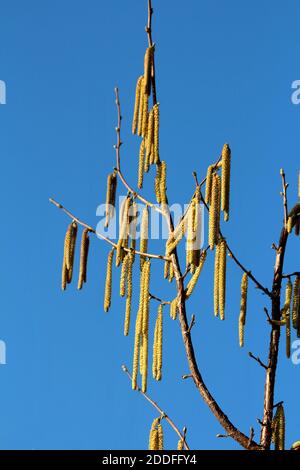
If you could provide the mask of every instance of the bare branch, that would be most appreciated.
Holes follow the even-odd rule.
[[[165,301],[158,297],[150,293],[149,294],[150,299],[156,300],[157,301],[163,305],[167,305],[171,304],[171,301]]]
[[[172,420],[167,414],[167,413],[162,410],[158,404],[138,387],[136,390],[158,411],[173,429],[177,434],[182,441],[186,450],[190,450],[185,437],[186,431],[185,433],[181,433],[179,429]],[[122,368],[123,372],[127,375],[130,380],[132,380],[132,377],[129,371],[125,365],[122,365]]]
[[[282,192],[281,194],[283,199],[284,215],[284,222],[285,226],[287,226],[288,216],[288,208],[287,193],[288,183],[286,183],[286,179],[284,170],[282,169],[281,168],[280,173],[282,181]]]
[[[249,352],[248,354],[250,358],[254,359],[259,365],[265,369],[268,369],[268,367],[262,362],[258,356],[255,356],[251,353],[253,352]]]

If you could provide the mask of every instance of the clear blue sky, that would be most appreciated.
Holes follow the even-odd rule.
[[[133,337],[122,337],[124,303],[116,294],[110,314],[104,315],[102,308],[107,246],[96,238],[92,239],[87,285],[79,293],[74,283],[64,294],[59,288],[64,233],[70,220],[47,202],[51,195],[91,224],[97,225],[96,206],[104,200],[106,176],[113,166],[116,116],[113,89],[118,83],[124,118],[122,157],[130,182],[136,182],[138,139],[130,134],[135,81],[142,71],[145,46],[146,0],[73,1],[1,0],[0,37],[0,79],[7,83],[7,104],[0,107],[2,258],[0,309],[0,338],[7,343],[7,365],[0,367],[0,448],[5,449],[142,449],[147,447],[149,426],[156,414],[140,395],[131,391],[130,383],[121,371],[122,362],[131,367]],[[194,0],[154,0],[154,39],[157,44],[157,75],[158,97],[161,104],[161,154],[168,163],[169,200],[187,202],[193,190],[192,170],[204,176],[207,166],[217,157],[224,142],[228,141],[232,149],[232,216],[224,231],[232,247],[263,283],[270,287],[274,261],[273,242],[277,242],[282,219],[280,168],[286,169],[291,204],[296,203],[300,148],[299,131],[300,107],[291,104],[291,83],[300,78],[298,54],[300,4],[295,0],[282,1]],[[188,314],[196,313],[197,322],[193,335],[200,367],[209,388],[234,423],[247,433],[251,425],[259,435],[256,419],[262,415],[264,371],[246,355],[248,350],[266,359],[269,330],[262,310],[269,302],[251,284],[245,350],[238,348],[237,325],[241,273],[229,260],[227,318],[224,324],[212,317],[212,256],[210,256],[194,298],[188,304]],[[150,381],[149,392],[181,427],[187,425],[190,447],[201,449],[237,449],[232,440],[214,438],[222,429],[208,410],[191,382],[179,378],[188,371],[178,324],[166,317],[164,345],[164,380],[158,384]],[[286,401],[287,446],[299,438],[299,367],[286,360],[281,347],[276,400]],[[152,292],[165,298],[174,297],[174,287],[162,282],[160,262],[153,262]],[[293,238],[288,251],[286,271],[299,270],[300,255],[299,240]],[[166,426],[166,448],[176,448],[177,436]],[[146,195],[151,196],[152,184],[146,184]],[[153,251],[163,250],[157,241],[152,246]],[[119,274],[114,271],[114,281],[117,292]],[[150,315],[155,318],[156,308],[154,304]]]

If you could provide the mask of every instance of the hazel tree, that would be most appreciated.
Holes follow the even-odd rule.
[[[160,128],[160,107],[157,97],[155,66],[156,48],[152,36],[153,1],[147,0],[148,18],[146,29],[148,44],[145,52],[143,72],[137,79],[131,132],[139,138],[139,150],[137,180],[137,189],[130,186],[121,168],[121,108],[118,89],[115,89],[117,116],[115,153],[115,166],[107,178],[105,222],[107,228],[116,214],[116,194],[120,183],[127,192],[120,209],[119,237],[116,242],[81,220],[54,199],[49,200],[71,219],[65,235],[61,286],[64,291],[72,281],[78,229],[82,228],[78,282],[77,286],[80,290],[87,281],[87,269],[90,237],[95,235],[111,246],[108,254],[104,301],[104,311],[108,312],[111,307],[114,291],[112,285],[114,263],[120,270],[120,296],[125,298],[124,336],[128,336],[130,328],[134,328],[133,359],[131,373],[125,365],[122,369],[130,379],[133,390],[139,392],[156,410],[158,415],[152,423],[149,439],[149,450],[163,449],[163,423],[170,425],[178,436],[178,449],[189,449],[186,436],[186,428],[180,430],[173,421],[147,393],[149,368],[155,381],[162,380],[163,348],[163,331],[168,313],[181,330],[184,348],[189,368],[189,375],[200,395],[224,430],[225,434],[218,437],[230,437],[246,450],[285,450],[285,418],[283,402],[274,401],[279,345],[281,340],[285,341],[287,359],[291,353],[291,339],[292,333],[300,337],[300,270],[289,274],[284,273],[284,262],[289,236],[300,234],[300,201],[289,211],[287,195],[288,185],[284,171],[280,170],[282,185],[282,196],[284,217],[278,243],[274,248],[275,252],[274,273],[270,289],[264,286],[250,270],[245,267],[231,248],[221,225],[228,223],[230,215],[230,185],[231,151],[229,144],[225,143],[215,161],[210,164],[202,180],[194,172],[195,188],[188,205],[179,221],[175,224],[170,210],[167,192],[167,162],[161,159],[159,146]],[[268,298],[269,306],[265,311],[270,330],[268,358],[265,363],[258,357],[248,353],[265,371],[265,380],[262,417],[260,421],[261,431],[259,440],[254,440],[254,429],[247,436],[234,424],[216,401],[203,379],[196,357],[192,335],[195,319],[194,315],[188,321],[187,302],[194,293],[206,260],[207,256],[214,256],[214,287],[212,293],[215,317],[225,320],[226,292],[226,263],[229,256],[241,271],[241,295],[238,325],[240,347],[244,348],[247,313],[248,283],[252,284]],[[149,211],[156,211],[167,222],[168,236],[163,254],[151,253],[149,240]],[[174,284],[176,294],[172,300],[163,300],[150,292],[151,273],[155,267],[151,265],[154,260],[164,264],[164,278]],[[144,180],[151,167],[155,169],[153,201],[146,199],[142,193]],[[140,271],[139,306],[133,318],[132,303],[134,294],[132,278],[134,269]],[[208,230],[208,245],[204,248],[201,243],[201,223],[203,210],[207,211],[209,219]],[[153,299],[158,305],[154,326],[154,338],[149,337],[150,303]],[[143,205],[140,227],[139,245],[137,245],[137,230],[140,203]],[[180,263],[179,250],[186,250],[186,260],[185,267]],[[296,441],[291,448],[300,451],[300,441]],[[300,174],[298,196],[300,198]]]

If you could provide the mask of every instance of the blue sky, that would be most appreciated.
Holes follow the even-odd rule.
[[[118,298],[118,271],[114,271],[115,296],[110,314],[105,315],[102,310],[107,248],[105,243],[92,237],[87,283],[79,293],[74,283],[64,294],[60,289],[60,275],[64,235],[69,219],[47,202],[51,195],[92,225],[97,225],[96,208],[104,200],[106,176],[113,166],[116,116],[113,87],[119,85],[123,117],[123,166],[132,185],[136,183],[138,139],[130,134],[135,81],[142,71],[145,46],[146,0],[73,1],[1,0],[0,37],[0,78],[7,84],[7,104],[0,106],[2,170],[0,175],[2,228],[1,235],[2,255],[0,337],[7,344],[7,365],[0,365],[0,449],[142,449],[147,447],[148,434],[155,412],[131,387],[120,367],[124,362],[131,369],[133,337],[122,337],[124,302]],[[235,253],[270,288],[274,262],[273,242],[277,242],[282,221],[280,168],[284,167],[290,184],[289,197],[291,207],[297,200],[297,179],[300,149],[299,130],[300,107],[291,103],[291,83],[300,78],[298,55],[300,5],[296,0],[282,1],[190,0],[184,4],[178,0],[154,1],[154,37],[156,48],[158,97],[161,107],[161,154],[168,164],[168,189],[171,202],[187,202],[193,190],[192,170],[204,176],[208,165],[216,159],[224,142],[229,142],[232,149],[232,206],[230,222],[223,229]],[[249,350],[266,359],[269,331],[263,312],[269,301],[250,284],[245,350],[238,348],[237,326],[241,274],[232,262],[228,262],[227,319],[223,324],[212,316],[213,256],[209,256],[200,284],[188,307],[188,314],[196,313],[197,321],[193,334],[200,368],[210,390],[233,422],[245,432],[254,425],[257,438],[260,431],[256,419],[262,416],[264,371],[246,355]],[[163,382],[158,384],[150,380],[149,393],[180,427],[187,426],[190,447],[200,449],[238,449],[233,441],[214,437],[223,430],[208,410],[191,382],[179,378],[188,371],[178,324],[166,317],[165,324]],[[288,447],[299,438],[298,396],[300,367],[287,360],[281,346],[276,401],[284,400],[286,407]],[[162,266],[154,260],[151,290],[164,298],[174,298],[174,287],[162,281]],[[285,272],[299,270],[300,255],[299,241],[293,237],[289,243]],[[177,436],[165,425],[166,448],[176,448]],[[144,194],[152,198],[152,182],[148,176]],[[163,251],[163,244],[154,241],[152,251]],[[150,312],[154,320],[156,312],[155,303]]]

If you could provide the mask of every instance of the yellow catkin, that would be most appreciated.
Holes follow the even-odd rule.
[[[149,95],[145,94],[143,96],[143,107],[142,126],[142,135],[145,139],[146,138],[148,126],[148,96]]]
[[[177,316],[178,306],[178,301],[176,297],[175,299],[173,299],[170,305],[170,316],[172,320],[176,320]]]
[[[164,448],[164,443],[163,432],[163,428],[160,421],[157,427],[158,429],[158,450],[163,450]]]
[[[134,111],[133,115],[132,128],[132,132],[134,135],[137,131],[139,114],[139,107],[140,101],[141,87],[143,79],[143,76],[140,76],[137,81],[136,87],[135,98]]]
[[[291,350],[291,329],[290,312],[291,308],[292,290],[292,284],[290,280],[288,280],[286,287],[285,295],[284,316],[286,328],[286,354],[287,358],[290,358]]]
[[[167,168],[166,163],[167,162],[163,161],[161,163],[161,168],[160,187],[160,194],[161,204],[165,204],[167,203],[166,188],[166,174]]]
[[[230,178],[231,156],[231,151],[229,145],[225,143],[222,150],[222,169],[221,192],[221,208],[224,213],[224,220],[228,222],[229,216],[229,210],[230,188]]]
[[[61,286],[62,290],[65,290],[67,285],[68,275],[68,271],[66,267],[65,260],[64,256],[63,258],[62,271]]]
[[[150,430],[149,439],[149,450],[159,450],[159,441],[158,430],[158,426],[160,419],[161,418],[156,418],[153,422]]]
[[[240,306],[239,327],[239,341],[240,347],[244,347],[244,331],[246,320],[247,303],[248,283],[248,276],[245,272],[242,277],[241,286],[241,297]]]
[[[300,277],[298,274],[295,278],[294,282],[293,291],[293,299],[292,316],[292,320],[293,328],[297,329],[297,319],[299,314],[300,302]]]
[[[206,251],[205,251],[201,254],[201,258],[199,264],[199,265],[196,269],[187,286],[186,290],[185,297],[188,298],[190,297],[197,283],[204,265],[204,264],[206,257]]]
[[[107,182],[106,203],[106,209],[105,213],[106,217],[105,222],[105,227],[108,227],[110,219],[113,217],[114,210],[115,204],[116,193],[117,181],[117,177],[114,171],[113,173],[109,174],[107,178]]]
[[[105,283],[104,304],[104,311],[108,313],[111,304],[112,284],[112,272],[113,258],[115,249],[114,248],[109,252],[107,262],[106,279]]]
[[[78,226],[75,220],[72,224],[71,234],[69,252],[69,267],[67,270],[67,283],[71,283],[72,279],[74,262],[75,252],[76,243],[78,227]]]
[[[282,404],[279,404],[277,408],[276,413],[273,420],[273,438],[275,446],[275,450],[284,450],[285,448],[285,416],[284,409]]]
[[[142,362],[142,392],[146,394],[147,389],[148,369],[148,331],[147,334],[143,333],[143,337]]]
[[[212,189],[211,204],[209,214],[209,245],[211,250],[213,250],[218,238],[219,229],[220,213],[220,177],[216,174],[213,175]]]
[[[177,450],[183,450],[184,446],[183,441],[183,439],[179,439],[177,446]]]
[[[287,225],[287,229],[288,233],[291,233],[292,230],[297,221],[300,216],[300,202],[296,203],[289,213],[288,218]]]
[[[165,261],[164,266],[164,279],[168,279],[169,275],[170,267],[171,262],[169,261]]]
[[[191,207],[191,204],[190,206],[171,234],[166,244],[166,256],[170,256],[170,255],[184,236],[187,231],[188,225],[189,215]]]
[[[152,370],[153,378],[158,381],[162,379],[162,350],[163,340],[162,342],[163,336],[163,306],[161,303],[158,308],[158,312],[156,321],[155,326],[153,346],[153,357]]]
[[[132,389],[135,390],[137,389],[137,379],[139,360],[140,338],[142,326],[142,313],[140,309],[139,309],[137,314],[135,326],[134,350],[133,357],[132,379]]]
[[[291,451],[292,450],[300,451],[300,441],[297,441],[293,443],[291,447]]]
[[[212,165],[210,165],[207,170],[206,180],[205,197],[205,202],[208,204],[212,203],[211,202],[212,184],[213,168],[215,167]]]
[[[156,166],[155,187],[154,185],[156,200],[159,205],[161,202],[160,186],[161,176],[161,163],[159,162]]]
[[[89,229],[85,228],[82,234],[81,244],[80,257],[80,264],[79,273],[78,284],[77,289],[81,289],[83,285],[83,283],[86,283],[87,279],[87,265],[89,246]]]
[[[214,271],[214,315],[217,317],[219,313],[219,266],[220,250],[220,246],[219,242],[216,246],[215,254]]]
[[[144,171],[145,157],[145,142],[143,138],[140,145],[139,156],[138,175],[138,187],[140,190],[143,186]]]
[[[144,334],[148,334],[149,322],[149,295],[150,273],[151,262],[148,260],[144,262],[143,271],[143,280],[142,305],[139,307],[142,309],[142,313],[143,321],[142,330]]]
[[[66,269],[69,270],[70,266],[70,254],[71,242],[73,227],[73,222],[70,224],[69,225],[65,236],[64,247],[64,258]]]
[[[119,239],[117,244],[116,263],[117,268],[123,260],[124,256],[124,252],[123,247],[127,247],[127,243],[129,234],[129,210],[131,205],[131,201],[130,197],[126,197],[122,203],[120,214],[120,218],[119,225],[120,225],[119,232]]]
[[[139,103],[138,107],[139,111],[138,114],[137,133],[138,136],[142,136],[143,124],[143,108],[144,100],[143,102],[144,95],[143,91],[144,85],[144,77],[142,77],[141,80],[141,87],[139,97]]]
[[[288,217],[287,226],[287,232],[290,233],[292,232],[292,217]]]
[[[128,266],[129,253],[127,253],[124,258],[122,265],[120,279],[120,296],[123,297],[125,296],[126,290],[126,282],[127,276],[128,270],[127,272]]]
[[[226,261],[227,249],[226,242],[223,238],[220,242],[219,265],[219,303],[220,315],[220,319],[223,320],[225,319],[225,312],[226,290]]]
[[[131,251],[128,256],[127,271],[127,286],[126,305],[125,312],[124,331],[124,335],[128,337],[130,325],[131,310],[132,296],[133,285],[132,287],[132,275],[134,259],[134,253]]]
[[[148,96],[150,95],[151,87],[151,73],[152,69],[153,57],[154,50],[153,46],[149,46],[146,51],[144,58],[144,87],[143,92]]]
[[[154,134],[153,136],[154,128],[154,115],[153,108],[149,111],[148,120],[147,138],[146,141],[146,155],[148,160],[150,164],[153,163],[153,159],[151,157],[153,145],[153,140]]]
[[[187,230],[186,251],[186,262],[187,268],[189,265],[191,269],[193,262],[193,247],[194,241],[193,222],[195,210],[195,202],[193,199],[192,201],[188,211],[187,226]]]
[[[133,256],[133,260],[135,258],[136,240],[136,233],[138,217],[138,206],[136,202],[137,201],[133,201],[130,207],[129,214],[129,233],[131,240],[131,247]]]
[[[158,164],[159,160],[159,105],[158,103],[153,106],[154,121],[153,140],[154,163]]]
[[[147,205],[143,210],[141,222],[140,241],[140,252],[143,253],[147,253],[148,243],[149,232],[148,234],[149,228],[149,213]],[[144,256],[140,256],[140,264],[141,270],[143,266],[145,261],[145,257]]]
[[[168,278],[169,282],[172,282],[174,278],[174,268],[173,263],[170,263],[169,270],[169,274]]]

